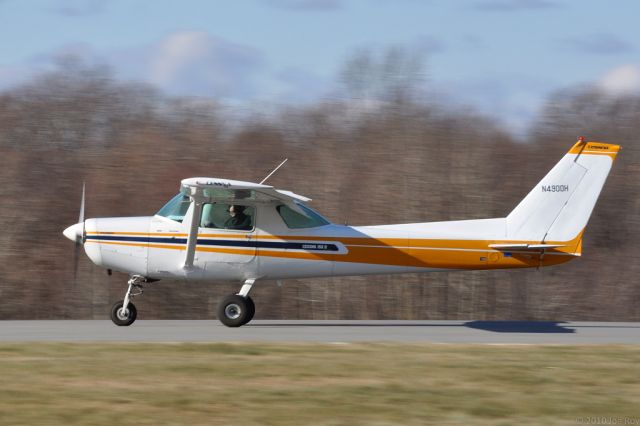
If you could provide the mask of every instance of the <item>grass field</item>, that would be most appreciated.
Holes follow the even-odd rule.
[[[640,346],[509,346],[360,344],[54,344],[0,344],[0,425],[76,424],[81,425],[178,425],[233,424],[250,425],[310,425],[529,424],[594,424],[593,420],[628,422],[616,424],[640,424]]]

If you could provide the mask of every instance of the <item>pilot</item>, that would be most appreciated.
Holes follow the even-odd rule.
[[[226,229],[247,230],[252,230],[251,218],[244,213],[245,207],[236,205],[231,205],[229,208],[229,213],[230,217],[225,221],[224,226]]]

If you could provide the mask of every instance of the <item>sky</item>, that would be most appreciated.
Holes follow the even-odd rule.
[[[233,104],[264,102],[300,103],[313,102],[339,90],[336,81],[345,61],[359,49],[383,50],[398,45],[425,57],[425,87],[429,92],[460,105],[468,106],[497,119],[516,134],[530,124],[550,94],[562,89],[591,85],[615,97],[640,91],[640,1],[573,0],[240,0],[234,1],[178,0],[0,0],[0,90],[10,89],[47,70],[54,69],[61,58],[76,57],[89,64],[107,64],[118,79],[148,82],[173,95],[213,97]]]

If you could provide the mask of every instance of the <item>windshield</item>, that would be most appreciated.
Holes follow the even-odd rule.
[[[181,194],[179,194],[174,197],[163,207],[159,210],[156,214],[181,223],[184,219],[184,217],[189,207],[190,203],[189,197]]]

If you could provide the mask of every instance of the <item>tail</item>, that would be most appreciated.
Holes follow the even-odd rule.
[[[516,207],[507,217],[507,235],[509,239],[535,241],[542,243],[570,242],[576,255],[581,253],[581,236],[616,157],[620,149],[619,145],[608,144],[597,142],[586,142],[581,138],[568,152]]]

